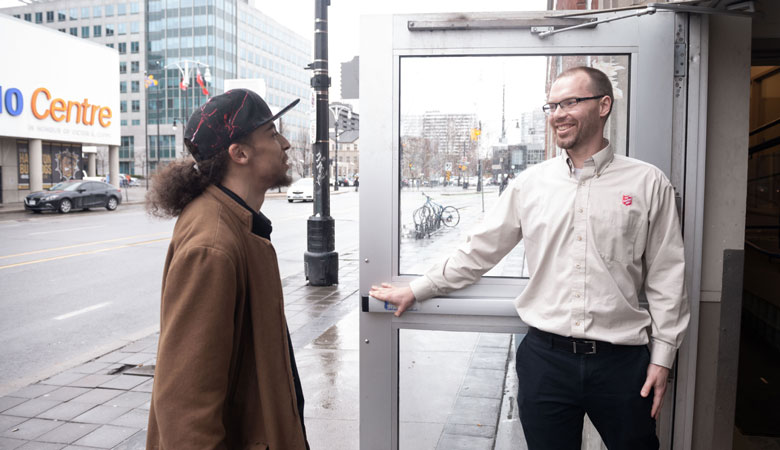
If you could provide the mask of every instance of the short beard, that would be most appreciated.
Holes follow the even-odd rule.
[[[279,176],[276,181],[272,184],[271,189],[290,186],[292,183],[292,177],[285,172],[284,174]]]

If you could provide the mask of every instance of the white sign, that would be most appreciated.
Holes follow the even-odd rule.
[[[116,50],[48,28],[0,14],[0,59],[0,136],[119,146],[121,130],[120,124],[119,57]]]
[[[445,162],[445,171],[452,171],[452,162]]]
[[[311,88],[310,103],[310,122],[309,129],[310,141],[312,145],[316,143],[316,106],[317,94],[315,90]]]

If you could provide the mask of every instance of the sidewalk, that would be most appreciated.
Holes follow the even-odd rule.
[[[404,330],[401,335],[400,370],[400,442],[403,449],[465,449],[522,448],[522,437],[514,407],[514,388],[511,382],[514,348],[510,335]],[[154,334],[0,398],[0,449],[84,450],[105,449],[127,450],[144,448],[153,379],[147,366],[155,364],[158,334]],[[359,449],[358,259],[356,253],[340,254],[340,285],[336,287],[312,287],[306,285],[303,273],[283,279],[285,310],[306,399],[305,420],[312,449]],[[509,385],[505,379],[510,374]]]

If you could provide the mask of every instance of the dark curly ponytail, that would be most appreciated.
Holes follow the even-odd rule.
[[[228,151],[222,151],[210,159],[195,164],[194,160],[190,158],[180,161],[172,162],[152,177],[152,186],[146,197],[147,201],[146,205],[147,213],[153,216],[164,218],[177,217],[187,204],[204,192],[208,185],[220,183],[224,177],[228,166],[229,156]]]

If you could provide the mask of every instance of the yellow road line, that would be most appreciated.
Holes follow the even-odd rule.
[[[118,246],[71,254],[30,261],[0,266],[0,270],[10,268],[33,264],[69,258],[79,256],[99,253],[114,250],[132,247],[169,240],[170,238],[166,237],[166,238],[145,241],[134,243],[125,244]]]
[[[139,235],[125,237],[113,239],[72,245],[60,247],[43,249],[39,250],[16,254],[0,256],[0,260],[4,259],[41,253],[50,252],[75,248],[102,244],[137,238],[142,238],[156,236],[166,235],[169,233],[158,233]]]

